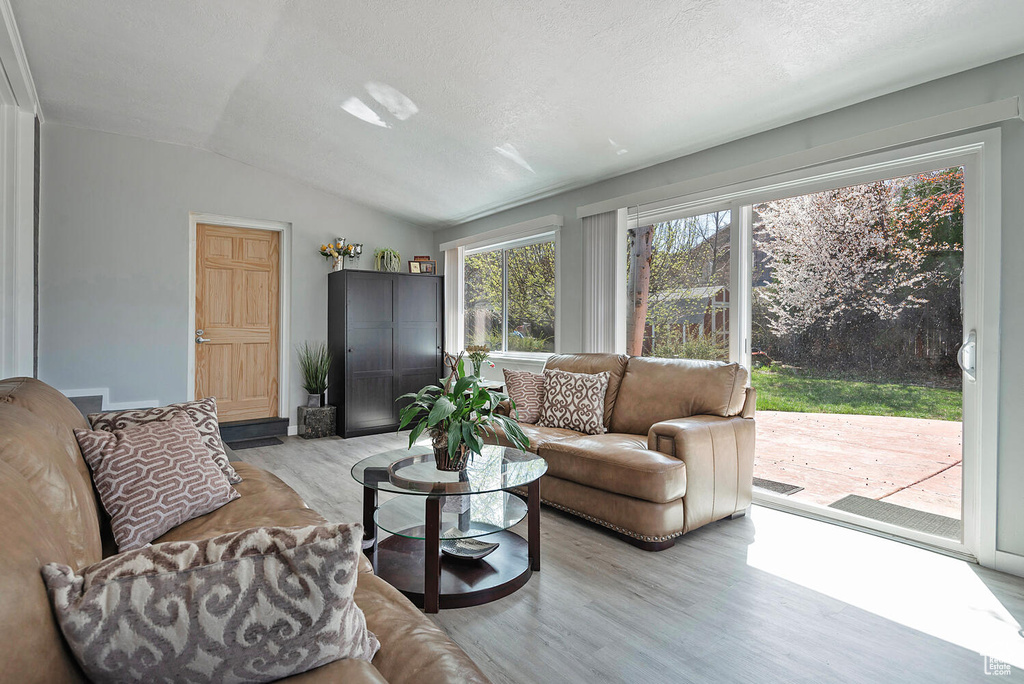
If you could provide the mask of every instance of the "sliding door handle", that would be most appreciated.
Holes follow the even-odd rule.
[[[970,381],[976,381],[976,362],[977,340],[976,332],[971,330],[966,339],[960,347],[957,353],[957,361],[959,366]]]

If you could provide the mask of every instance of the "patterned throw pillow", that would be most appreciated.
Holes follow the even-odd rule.
[[[142,547],[179,524],[214,510],[239,496],[209,455],[198,431],[187,415],[180,411],[165,420],[150,422],[130,429],[111,432],[80,429],[74,431],[83,455],[93,474],[93,481],[105,509],[110,516],[113,535],[121,552]]]
[[[319,526],[288,528],[255,528],[195,542],[168,542],[109,557],[76,573],[69,567],[52,562],[41,570],[57,617],[68,644],[92,682],[265,682],[303,672],[342,658],[371,659],[379,648],[377,637],[367,630],[364,613],[353,601],[363,532],[360,524],[327,524]]]
[[[605,396],[610,376],[608,372],[593,374],[573,373],[565,371],[546,369],[544,373],[545,381],[545,396],[541,417],[537,425],[575,430],[587,434],[601,434],[606,431],[603,420],[604,416]]]
[[[507,369],[503,369],[507,395],[514,402],[518,413],[518,421],[524,423],[535,424],[540,417],[545,395],[545,379],[543,374],[526,371]]]
[[[194,423],[213,459],[231,483],[236,484],[243,480],[230,464],[220,433],[215,397],[209,397],[202,400],[178,403],[154,408],[90,414],[88,419],[93,429],[111,432],[118,429],[125,429],[156,421],[165,420],[177,411],[184,411]]]

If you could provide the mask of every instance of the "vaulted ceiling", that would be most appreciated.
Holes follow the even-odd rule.
[[[510,0],[319,0],[11,0],[47,121],[204,148],[374,206],[429,227],[453,223],[534,197],[588,183],[924,81],[1023,52],[1024,2],[1009,0],[678,0],[674,2],[621,0],[514,1]]]

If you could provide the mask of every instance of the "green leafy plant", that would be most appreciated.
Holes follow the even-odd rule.
[[[428,385],[417,392],[406,394],[399,398],[412,400],[400,413],[400,430],[412,425],[409,440],[410,448],[425,430],[430,435],[434,449],[447,449],[449,457],[453,459],[464,443],[471,453],[480,453],[483,446],[483,437],[487,429],[500,429],[514,447],[524,450],[529,448],[529,440],[513,417],[499,412],[502,402],[508,402],[512,415],[516,413],[514,404],[506,395],[481,387],[479,378],[472,375],[457,377],[454,372],[448,378],[444,386]],[[461,358],[457,364],[461,368]]]
[[[390,248],[381,248],[374,251],[375,263],[375,270],[385,272],[399,272],[401,268],[401,257],[399,252]]]
[[[307,341],[297,348],[303,381],[303,386],[309,394],[323,394],[327,388],[328,373],[332,362],[332,356],[325,342],[311,343]]]

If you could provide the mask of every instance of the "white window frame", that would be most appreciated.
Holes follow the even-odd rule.
[[[750,364],[749,348],[744,358],[740,339],[733,331],[741,331],[739,326],[743,325],[737,304],[749,306],[749,294],[738,293],[738,288],[743,286],[744,279],[737,272],[737,263],[731,245],[738,245],[744,249],[744,243],[737,240],[738,219],[744,208],[737,203],[713,197],[709,202],[687,203],[664,210],[660,209],[644,211],[635,206],[629,209],[622,234],[617,236],[616,255],[616,267],[619,272],[618,280],[622,283],[622,302],[616,304],[615,329],[616,346],[614,353],[625,354],[628,307],[628,294],[626,290],[626,230],[635,228],[639,225],[647,225],[695,217],[715,212],[730,211],[730,298],[729,303],[719,307],[712,303],[712,318],[716,308],[725,308],[728,313],[728,347],[730,360],[739,362],[749,368]],[[740,266],[745,261],[741,259]]]
[[[465,349],[464,330],[464,274],[465,256],[542,242],[553,241],[555,245],[555,354],[560,352],[563,312],[561,278],[561,232],[563,217],[559,215],[550,215],[443,243],[439,246],[445,255],[446,351],[456,353]],[[546,352],[517,352],[495,351],[490,353],[490,358],[501,361],[543,362],[553,354]]]
[[[996,550],[998,426],[999,412],[1001,190],[1000,129],[994,128],[861,155],[764,178],[745,181],[660,202],[638,213],[646,222],[651,215],[661,220],[696,215],[715,209],[732,208],[734,218],[731,239],[736,248],[731,251],[730,359],[750,366],[752,206],[762,202],[955,166],[965,167],[965,254],[965,270],[973,270],[972,320],[964,319],[964,334],[977,330],[977,381],[964,383],[963,543],[957,542],[848,514],[760,492],[754,494],[755,503],[833,522],[977,561],[986,566],[1013,571],[1015,560]],[[625,241],[620,241],[618,264],[625,271]],[[617,316],[625,326],[625,310]]]
[[[36,117],[42,123],[43,117],[31,72],[9,0],[0,0],[0,377],[35,375],[36,339],[35,321],[37,301],[35,263],[36,244],[35,227],[35,137]]]

